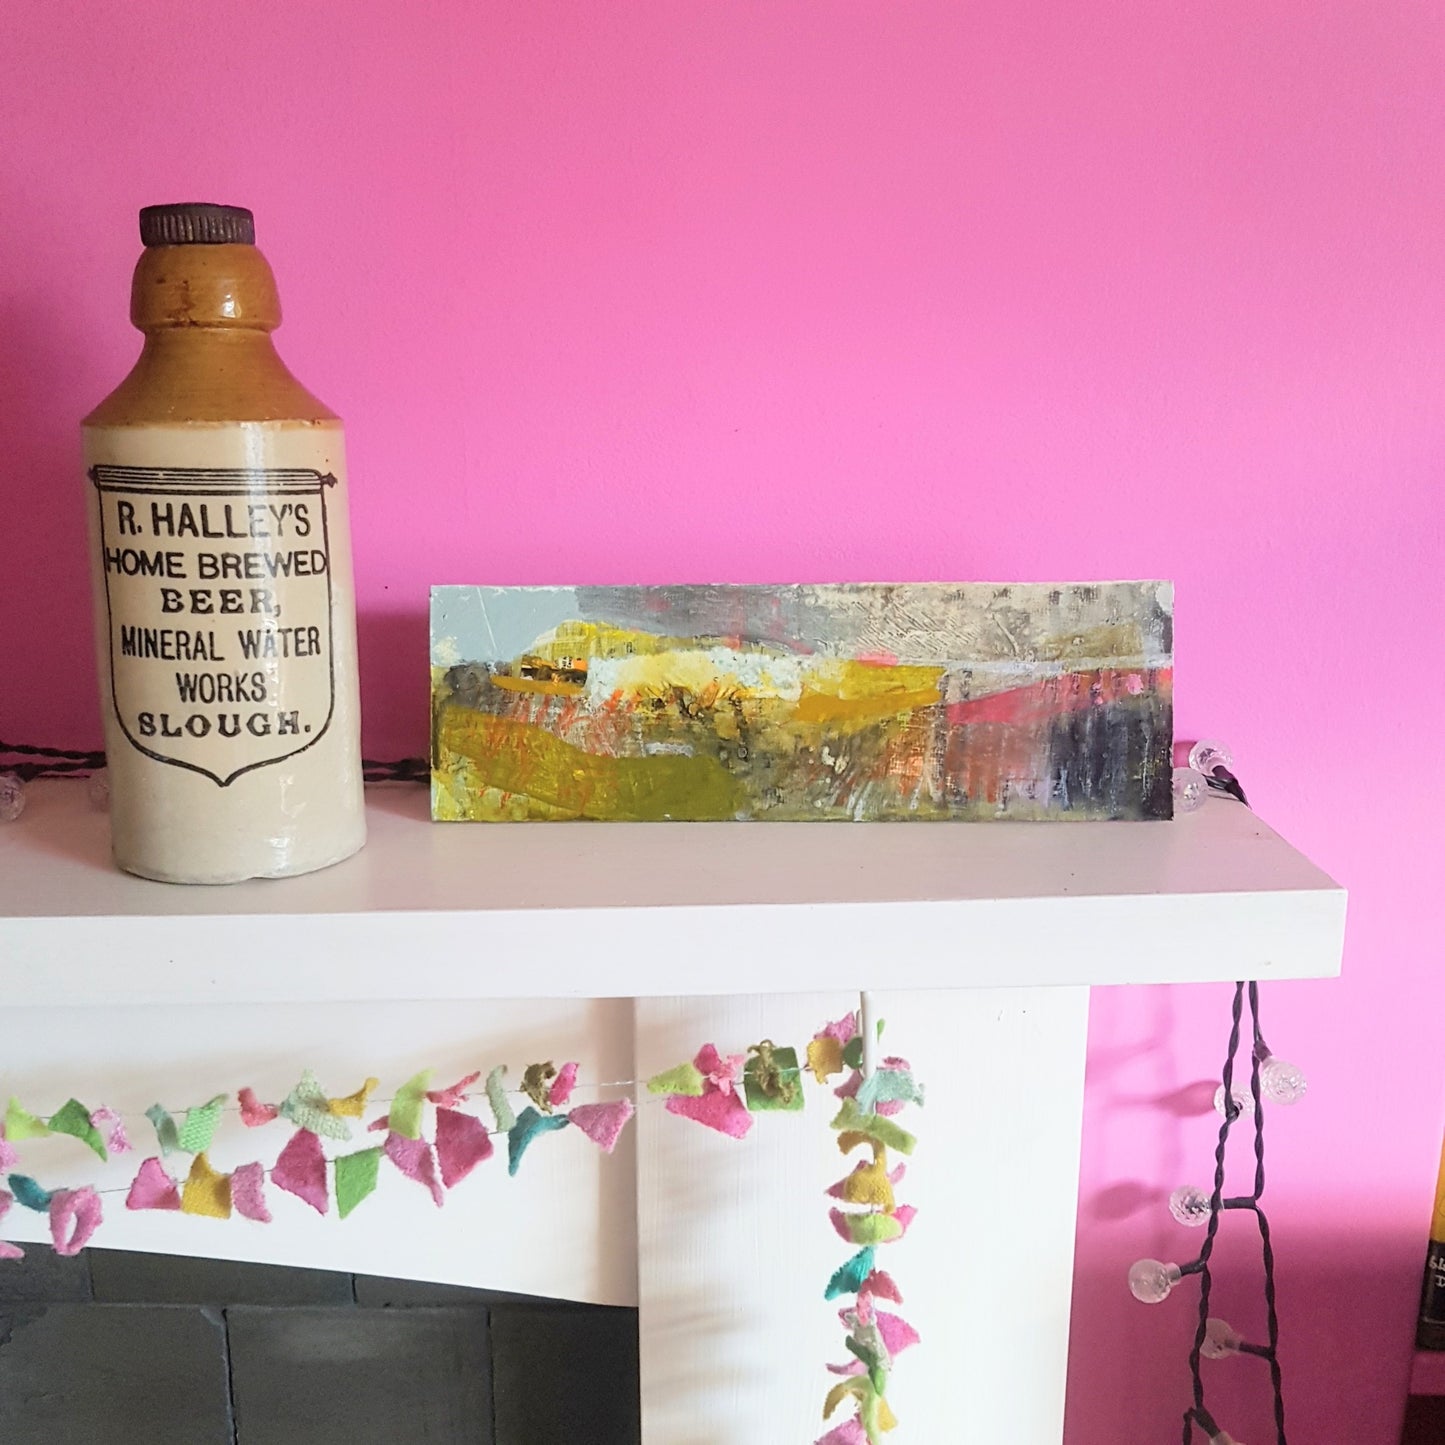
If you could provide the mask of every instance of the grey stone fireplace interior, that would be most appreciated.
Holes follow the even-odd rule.
[[[315,1270],[100,1250],[66,1260],[39,1246],[28,1246],[24,1262],[0,1264],[0,1441],[44,1440],[49,1445],[441,1445],[637,1445],[639,1438],[637,1312],[477,1290]]]

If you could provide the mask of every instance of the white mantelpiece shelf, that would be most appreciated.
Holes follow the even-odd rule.
[[[797,1044],[873,989],[889,1034],[929,1086],[905,1188],[920,1217],[891,1261],[926,1347],[903,1357],[896,1386],[900,1443],[974,1438],[1051,1445],[1061,1441],[1090,985],[1332,976],[1342,962],[1345,892],[1243,807],[1222,797],[1168,824],[431,825],[424,789],[392,785],[370,791],[370,844],[356,859],[306,878],[212,889],[160,885],[120,875],[109,860],[108,821],[75,781],[38,784],[22,819],[0,827],[0,1090],[45,1111],[72,1092],[119,1108],[147,1141],[144,1111],[156,1099],[180,1106],[245,1082],[278,1099],[306,1065],[341,1089],[374,1072],[389,1089],[425,1063],[448,1081],[498,1062],[577,1059],[594,1098],[635,1090],[639,1116],[610,1159],[572,1129],[531,1153],[515,1181],[496,1163],[465,1181],[445,1211],[393,1170],[368,1205],[340,1224],[274,1189],[272,1226],[128,1211],[112,1196],[100,1244],[352,1269],[640,1307],[643,1445],[816,1439],[827,1361],[842,1352],[836,1309],[821,1292],[846,1251],[827,1221],[825,1192],[841,1169],[827,1088],[812,1089],[805,1114],[764,1117],[744,1145],[674,1117],[636,1085],[712,1041],[734,1051],[761,1037]],[[89,1182],[125,1193],[134,1157],[101,1166],[71,1139],[25,1146],[47,1188]],[[275,1157],[285,1131],[249,1131],[229,1112],[212,1150],[218,1168]],[[977,1080],[1008,1080],[1008,1107],[981,1107]],[[14,1238],[44,1238],[44,1216],[11,1210]]]
[[[0,989],[8,1006],[775,994],[885,987],[891,990],[1126,984],[1336,975],[1341,964],[1346,892],[1245,808],[1221,797],[1169,823],[1012,824],[431,825],[424,789],[390,784],[369,790],[370,844],[353,860],[309,877],[203,889],[157,884],[119,874],[109,859],[106,814],[92,807],[82,783],[38,783],[23,818],[0,828]],[[447,968],[407,968],[407,959],[451,959]]]

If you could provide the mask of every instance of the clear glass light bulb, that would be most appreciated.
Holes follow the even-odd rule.
[[[1194,1185],[1185,1185],[1174,1190],[1169,1197],[1168,1203],[1171,1214],[1178,1223],[1190,1227],[1201,1227],[1207,1224],[1211,1210],[1211,1196]]]
[[[1226,771],[1233,772],[1234,762],[1232,751],[1225,743],[1212,739],[1201,739],[1192,745],[1189,755],[1189,766],[1207,777],[1212,776],[1214,767],[1223,767]]]
[[[102,810],[109,809],[110,791],[107,770],[102,769],[91,776],[87,786],[88,796],[93,807]]]
[[[1236,1084],[1231,1091],[1233,1099],[1240,1113],[1244,1115],[1252,1115],[1254,1111],[1254,1100],[1250,1091]],[[1215,1091],[1213,1105],[1222,1118],[1226,1113],[1224,1087],[1222,1082]]]
[[[1175,811],[1181,813],[1192,812],[1203,805],[1209,790],[1205,776],[1193,768],[1186,767],[1172,769],[1172,787]]]
[[[18,819],[25,809],[27,799],[25,786],[18,774],[12,772],[0,773],[0,822],[9,822]]]
[[[1207,1359],[1221,1359],[1238,1353],[1243,1337],[1225,1320],[1212,1317],[1207,1320],[1205,1338],[1201,1346],[1201,1354]]]
[[[1303,1071],[1294,1065],[1270,1053],[1262,1061],[1260,1067],[1261,1092],[1274,1102],[1285,1105],[1297,1103],[1307,1091],[1308,1083]]]
[[[1135,1298],[1144,1303],[1151,1304],[1162,1302],[1169,1294],[1182,1277],[1182,1272],[1177,1264],[1147,1258],[1136,1261],[1130,1268],[1128,1278],[1129,1287]]]

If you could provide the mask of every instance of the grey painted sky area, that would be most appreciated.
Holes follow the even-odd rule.
[[[577,620],[601,621],[655,634],[689,637],[737,637],[785,650],[842,657],[868,652],[894,654],[903,662],[978,661],[1016,662],[1067,643],[1073,634],[1129,625],[1139,630],[1141,652],[1113,659],[1117,664],[1164,668],[1171,664],[1173,587],[1164,581],[1055,584],[835,584],[784,586],[713,586],[545,588],[440,586],[432,589],[432,664],[513,660],[561,623]]]

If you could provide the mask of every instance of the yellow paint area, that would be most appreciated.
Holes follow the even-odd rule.
[[[498,687],[509,692],[558,695],[582,696],[586,690],[584,685],[553,678],[548,680],[494,674],[490,680]]]
[[[794,715],[800,723],[846,724],[850,722],[870,723],[940,703],[945,669],[931,666],[880,666],[851,660],[818,659],[807,668],[803,691]]]
[[[746,790],[715,757],[670,754],[639,757],[598,756],[577,748],[540,728],[512,719],[480,714],[454,704],[445,705],[436,720],[436,751],[444,769],[449,756],[465,759],[470,773],[484,788],[545,803],[551,816],[658,822],[675,816],[702,821],[731,820],[746,804]],[[485,812],[474,802],[465,817],[508,816]]]

